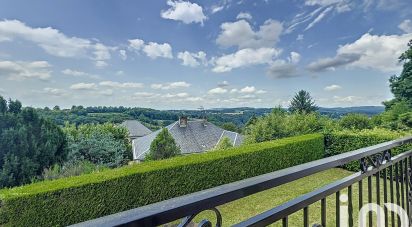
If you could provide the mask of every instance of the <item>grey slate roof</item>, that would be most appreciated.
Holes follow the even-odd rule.
[[[218,127],[208,121],[205,127],[202,120],[193,120],[188,122],[187,127],[180,127],[178,121],[166,127],[180,147],[182,154],[196,153],[200,153],[214,148],[222,138],[227,137],[231,140],[234,146],[239,146],[243,140],[243,136],[235,132],[228,131]],[[151,143],[156,137],[161,130],[157,130],[149,135],[132,140],[133,148],[133,158],[136,160],[143,160],[150,147]]]
[[[127,128],[129,132],[129,137],[133,138],[145,136],[151,133],[152,133],[152,131],[136,120],[125,120],[121,125]]]

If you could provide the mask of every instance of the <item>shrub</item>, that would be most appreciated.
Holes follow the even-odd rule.
[[[372,126],[372,122],[367,115],[363,114],[355,113],[351,113],[342,117],[339,121],[339,125],[344,128],[347,129],[356,129],[354,130],[370,129]]]
[[[51,167],[44,170],[41,179],[44,180],[52,180],[66,177],[77,176],[90,173],[97,171],[101,171],[105,169],[107,169],[107,167],[97,165],[92,163],[88,161],[78,161],[76,162],[68,162],[61,166],[57,164],[56,164]]]
[[[374,129],[370,130],[364,130],[358,131],[346,130],[336,131],[326,135],[325,137],[326,145],[326,156],[331,156],[339,154],[374,145],[396,139],[400,138],[406,135],[405,133],[392,131],[385,129]],[[359,171],[360,169],[358,160],[342,166],[346,169],[352,171]],[[406,145],[392,150],[392,157],[411,148],[411,145]]]
[[[152,161],[80,176],[41,182],[21,187],[0,191],[1,206],[0,213],[0,224],[12,226],[58,226],[67,225],[126,210],[183,195],[274,171],[318,159],[322,158],[324,153],[324,139],[322,135],[313,134],[256,144],[252,144],[217,152],[209,152],[178,157],[157,161]]]
[[[127,129],[109,123],[99,125],[91,124],[87,124],[76,127],[75,125],[65,124],[64,131],[67,137],[69,150],[68,159],[69,161],[74,162],[88,161],[97,165],[103,165],[109,167],[116,167],[124,165],[131,159],[131,146],[128,140],[128,134]]]
[[[231,141],[228,137],[223,137],[216,146],[215,149],[216,150],[225,150],[233,147],[233,145]]]
[[[144,159],[149,160],[158,160],[170,158],[178,155],[181,153],[180,148],[176,143],[173,137],[166,128],[163,128],[153,141],[151,143],[149,152]]]
[[[245,131],[246,133],[246,143],[252,143],[268,141],[275,139],[307,134],[311,133],[315,133],[332,130],[334,127],[334,122],[329,118],[321,116],[317,113],[294,113],[290,114],[279,108],[275,108],[269,115],[258,118],[254,124],[248,126]]]

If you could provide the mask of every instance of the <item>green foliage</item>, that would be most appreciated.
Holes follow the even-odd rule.
[[[308,92],[304,90],[299,90],[301,91],[297,92],[291,101],[289,108],[289,111],[293,113],[293,112],[304,113],[309,113],[318,110],[318,107],[316,106],[314,101],[309,92]]]
[[[72,161],[72,162],[87,161],[97,165],[101,165],[109,167],[118,167],[124,165],[130,160],[132,155],[131,146],[128,140],[128,133],[127,129],[110,123],[100,125],[88,124],[78,126],[67,124],[63,129],[67,137],[68,143],[68,160]]]
[[[393,104],[400,101],[404,101],[411,105],[412,105],[412,39],[408,44],[408,50],[403,53],[399,58],[399,62],[404,62],[403,67],[401,74],[397,76],[395,75],[391,77],[389,81],[391,90],[395,97],[394,101],[386,102],[385,105],[388,109]]]
[[[233,147],[233,145],[231,141],[228,137],[223,137],[216,146],[214,150],[225,150]]]
[[[239,132],[239,128],[233,123],[231,122],[228,122],[224,123],[222,126],[221,124],[221,128],[222,128],[226,130],[235,132]]]
[[[176,143],[174,139],[167,129],[163,128],[153,141],[151,143],[149,152],[144,159],[149,160],[158,160],[170,158],[178,155],[181,153],[180,148]]]
[[[8,108],[6,99],[4,99],[1,95],[0,97],[0,114],[2,114],[6,113]]]
[[[211,152],[177,157],[159,161],[152,161],[105,171],[74,177],[41,182],[22,187],[0,191],[1,206],[0,211],[0,223],[10,226],[63,226],[126,210],[198,191],[274,171],[318,159],[323,157],[324,149],[324,140],[322,135],[307,135],[296,137],[256,144],[247,145],[219,152]]]
[[[44,180],[52,180],[66,177],[77,176],[84,174],[88,174],[93,172],[100,171],[101,171],[108,168],[106,167],[97,165],[92,163],[88,161],[80,161],[76,162],[70,162],[66,163],[62,166],[56,164],[49,168],[45,169],[42,175],[41,179]]]
[[[407,119],[405,119],[407,113],[412,111],[411,105],[410,105],[405,101],[398,101],[400,102],[395,102],[391,107],[384,112],[384,113],[380,114],[381,120],[380,124],[379,126],[390,129],[395,130],[407,130],[411,127],[404,123],[407,123]],[[401,120],[401,116],[403,116],[402,118]]]
[[[3,111],[7,108],[8,112],[0,114],[0,187],[10,187],[30,183],[32,179],[40,175],[44,169],[56,163],[62,163],[67,156],[66,141],[64,134],[60,128],[51,122],[39,117],[34,109],[30,108],[21,109],[21,102],[17,101],[9,101],[9,106],[6,108],[3,106]],[[5,99],[0,98],[0,102]]]
[[[404,113],[400,115],[399,116],[399,121],[400,121],[402,125],[404,125],[409,128],[412,128],[412,112],[406,112],[408,113]]]
[[[407,134],[405,133],[392,131],[387,129],[379,129],[375,128],[375,129],[357,131],[349,130],[342,130],[336,131],[325,136],[326,146],[326,155],[331,156],[358,149],[374,145],[396,139],[403,137]],[[344,168],[345,168],[351,171],[359,171],[359,162],[355,161],[345,165]],[[411,149],[411,145],[406,145],[392,150],[392,157],[404,151]]]
[[[13,101],[14,100],[9,99],[8,107],[8,111],[11,113],[17,114],[21,112],[22,106],[21,102],[17,100]]]
[[[370,118],[367,115],[355,113],[351,113],[342,117],[339,121],[339,125],[343,128],[348,129],[353,129],[357,130],[368,129],[372,128],[372,122]]]
[[[276,108],[272,113],[266,116],[257,119],[254,124],[246,128],[246,143],[251,143],[260,142],[292,136],[307,134],[312,133],[332,130],[334,127],[334,122],[330,119],[326,117],[323,117],[316,113],[311,113],[307,114],[303,113],[297,113],[297,112],[290,114],[280,108]]]

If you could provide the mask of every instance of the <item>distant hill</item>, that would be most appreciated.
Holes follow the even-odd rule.
[[[207,109],[203,111],[195,110],[158,110],[145,108],[109,107],[90,107],[74,106],[70,109],[56,110],[51,110],[48,108],[38,109],[41,116],[48,118],[55,122],[59,125],[63,125],[67,122],[75,124],[96,123],[98,124],[108,122],[117,123],[121,123],[125,120],[137,119],[150,129],[155,130],[168,125],[177,120],[180,116],[185,115],[191,118],[202,118],[206,116],[208,120],[221,127],[224,123],[230,122],[234,123],[237,127],[243,127],[249,120],[253,116],[259,117],[270,113],[274,108],[252,108],[248,107],[228,108],[221,108]],[[384,106],[361,106],[357,107],[345,107],[327,108],[321,107],[319,110],[320,114],[334,118],[338,118],[349,113],[359,113],[371,116],[378,114],[384,111]]]
[[[365,114],[369,116],[376,115],[384,111],[384,106],[356,106],[354,107],[335,107],[331,108],[325,107],[320,107],[319,110],[320,114],[329,116],[334,118],[338,118],[349,113],[358,113]],[[221,113],[232,114],[248,112],[253,112],[257,114],[255,115],[260,115],[271,112],[273,108],[260,108],[240,107],[235,108],[215,108],[207,110],[208,113],[212,112]]]
[[[349,113],[358,113],[365,114],[369,116],[371,116],[379,114],[383,112],[385,107],[381,106],[360,106],[358,107],[345,107],[325,108],[321,107],[319,108],[319,112],[324,115],[327,115],[334,118],[337,118],[341,116],[345,115]]]

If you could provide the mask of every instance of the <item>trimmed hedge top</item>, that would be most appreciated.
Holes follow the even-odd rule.
[[[0,211],[0,224],[15,226],[60,226],[72,224],[168,199],[228,183],[259,175],[322,158],[324,154],[324,137],[319,134],[311,134],[233,148],[222,151],[215,151],[178,157],[165,160],[147,162],[80,176],[40,182],[29,185],[8,189],[4,189],[0,191],[1,206]]]
[[[94,173],[48,181],[39,182],[23,186],[0,190],[0,200],[7,199],[11,199],[17,197],[28,196],[36,194],[50,192],[73,187],[80,187],[86,184],[94,184],[108,180],[132,174],[142,173],[167,169],[185,165],[189,165],[204,162],[240,155],[246,153],[254,152],[261,149],[281,147],[287,144],[299,142],[318,138],[323,138],[323,136],[319,134],[309,134],[301,136],[292,137],[261,143],[252,144],[220,151],[214,151],[177,157],[158,161],[152,161],[126,166],[120,168],[104,170],[103,171]]]

